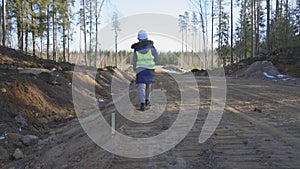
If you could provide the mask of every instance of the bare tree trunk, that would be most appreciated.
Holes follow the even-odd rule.
[[[44,33],[43,31],[40,35],[40,32],[38,32],[38,36],[40,39],[40,53],[39,54],[40,58],[44,59],[43,54],[43,39],[44,41],[43,37],[44,39],[43,35]],[[46,11],[43,11],[47,9],[39,9],[39,11],[38,15],[41,16],[44,14],[42,13]]]
[[[63,23],[62,28],[63,26],[63,61],[66,62],[66,42],[67,44],[66,40],[67,42],[66,38],[67,34],[66,36],[66,19],[64,15],[63,20],[64,20]]]
[[[49,10],[50,6],[50,2],[49,5],[47,7],[47,59],[50,60],[51,59],[50,56],[50,8]]]
[[[251,39],[251,50],[250,57],[253,57],[254,53],[254,38],[253,36],[254,32],[253,34],[254,22],[253,23],[254,15],[254,5],[253,1],[255,0],[250,0],[251,2],[250,7],[251,5],[251,19],[250,17],[251,21],[251,25],[250,28],[251,28],[250,32],[251,36],[250,41]]]
[[[255,55],[258,56],[259,54],[259,31],[260,15],[260,0],[257,0],[256,3],[256,5],[254,9],[257,9],[257,12],[255,12]]]
[[[53,60],[56,61],[57,61],[56,54],[56,40],[57,36],[56,23],[56,11],[55,4],[55,0],[53,0],[53,11],[52,15],[53,19],[52,17],[53,21],[53,26],[52,24],[53,28]]]
[[[188,44],[187,39],[187,34],[188,28],[186,28],[185,33],[185,42],[186,42],[185,47],[185,49],[186,47],[185,52],[188,52],[188,47],[187,49]]]
[[[92,58],[91,54],[92,48],[92,24],[93,26],[92,22],[93,24],[92,9],[92,0],[90,0],[90,6],[89,4],[90,12],[89,10],[90,14],[89,13],[90,17],[89,20],[90,18],[90,23],[89,23],[90,25],[90,29],[89,34],[90,38],[89,49],[89,57],[90,55],[89,60],[89,66],[93,65],[92,64]]]
[[[68,12],[67,12],[63,10],[68,10],[68,6],[67,3],[69,3],[65,1],[63,5],[62,17],[63,21],[62,26],[63,30],[62,35],[63,33],[63,61],[66,62],[66,47],[67,39],[66,39],[67,37],[66,32],[67,22]]]
[[[83,22],[84,26],[84,47],[85,45],[84,54],[85,64],[87,67],[87,45],[86,30],[86,9],[85,0],[83,0],[83,20],[84,24]]]
[[[67,53],[68,62],[70,62],[70,21],[68,21],[68,27],[67,32],[68,36],[67,34],[68,38],[67,42],[68,48],[68,55]],[[69,13],[69,9],[68,12]],[[67,15],[69,16],[69,14]]]
[[[218,48],[221,49],[221,37],[222,39],[221,34],[221,26],[222,12],[222,0],[219,0],[219,35]],[[221,65],[220,62],[221,56],[219,52],[218,63],[218,67],[222,66]]]
[[[32,46],[33,44],[32,48],[33,50],[33,54],[35,57],[36,49],[36,41],[35,26],[35,22],[34,24],[35,20],[35,13],[33,7],[33,3],[30,4],[31,10],[31,22],[32,26],[31,27],[32,31],[31,29],[32,35]]]
[[[211,38],[211,51],[212,49],[211,53],[212,51],[211,55],[212,53],[211,60],[211,69],[213,69],[214,55],[214,49],[213,45],[214,41],[213,43],[214,37],[213,39],[214,33],[214,0],[212,0],[212,9],[211,7],[212,15],[212,22],[211,33],[212,31]]]
[[[43,58],[43,54],[42,56],[43,52],[42,54],[43,50],[43,38],[41,36],[40,41],[40,47],[41,45],[40,54],[40,58],[44,59]]]
[[[267,55],[269,58],[270,54],[270,0],[266,0],[267,14],[267,30],[266,35],[267,33],[266,37],[267,35]]]
[[[24,8],[26,9],[23,9],[24,13],[23,20],[25,20],[24,24],[23,24],[25,31],[25,53],[28,54],[28,18],[29,20],[28,15],[28,10],[27,5],[26,3],[28,2],[24,2]]]
[[[28,33],[29,33],[28,29],[28,25],[27,20],[29,19],[28,16],[28,9],[25,9],[25,21],[26,19],[25,24],[25,53],[28,54]]]
[[[81,33],[80,31],[79,42],[79,52],[81,56],[82,50],[81,40],[82,36],[81,38]]]
[[[21,16],[17,16],[17,27],[18,41],[18,49],[22,51],[23,49],[23,40],[21,39],[23,39],[22,35],[23,37],[22,30],[23,32],[22,27],[22,20]],[[20,12],[21,10],[22,6],[21,8],[20,6]]]
[[[233,0],[231,0],[231,31],[230,46],[230,60],[232,66],[234,61],[233,58]]]
[[[5,46],[6,46],[6,42],[5,44],[6,40],[6,0],[2,0],[2,45]]]
[[[95,11],[96,15],[96,19],[95,17],[96,21],[96,38],[95,53],[95,66],[96,68],[96,64],[98,55],[98,31],[99,19],[101,10],[103,5],[105,1],[106,0],[102,0],[101,4],[99,8],[99,12],[98,9],[98,0],[96,0],[96,9]]]
[[[26,25],[25,32],[25,53],[28,54],[28,27],[27,29],[28,24],[26,22],[25,27]]]
[[[24,33],[24,29],[23,14],[23,4],[21,4],[21,5],[18,12],[17,20],[17,24],[18,40],[18,49],[21,51],[25,50],[24,49],[23,37]]]
[[[192,32],[193,30],[192,35],[192,39],[191,52],[193,56],[194,48],[194,41],[195,37],[194,39],[195,35],[193,29]]]
[[[118,62],[117,60],[118,56],[118,40],[117,42],[118,38],[118,33],[116,28],[115,31],[115,66],[117,66]]]
[[[276,4],[275,15],[275,23],[279,20],[280,16],[279,2],[279,0],[276,0]]]
[[[181,39],[182,44],[181,57],[181,67],[183,67],[183,59],[184,45],[184,33],[182,29],[181,33],[182,31],[182,41]]]
[[[113,19],[113,25],[112,25],[115,35],[115,66],[117,66],[118,62],[118,50],[117,48],[118,44],[118,40],[117,42],[118,38],[118,31],[120,31],[120,26],[119,28],[120,24],[118,18],[118,17],[117,13],[114,13],[113,16],[112,21]]]
[[[289,21],[290,20],[289,7],[289,1],[287,0],[286,1],[285,7],[286,11],[286,18],[287,16]]]
[[[244,12],[243,15],[243,24],[244,38],[243,36],[244,40],[243,40],[244,42],[244,59],[248,58],[247,57],[247,25],[246,21],[247,23],[246,14],[246,8],[247,2],[248,1],[244,0],[244,8],[245,8],[243,12]]]
[[[95,27],[96,31],[96,41],[95,48],[95,52],[94,61],[95,59],[94,65],[96,68],[97,64],[98,50],[98,23],[99,25],[98,20],[99,19],[98,12],[98,0],[96,0],[96,4],[94,5],[96,5],[95,12],[95,18],[96,26],[95,24],[96,29]],[[104,0],[103,1],[104,3]]]
[[[205,59],[204,63],[205,61],[205,69],[206,69],[208,68],[207,63],[207,57],[206,48],[206,44],[205,29],[205,25],[203,16],[203,12],[202,1],[200,0],[199,1],[200,14],[199,12],[200,16],[200,19],[202,28],[202,32],[203,44],[204,49],[203,53],[204,52]]]

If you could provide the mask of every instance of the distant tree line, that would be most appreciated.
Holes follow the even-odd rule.
[[[46,45],[46,55],[47,59],[59,60],[58,59],[56,54],[58,46],[62,46],[63,55],[62,58],[65,62],[69,57],[68,47],[72,39],[71,32],[72,19],[74,16],[70,9],[74,4],[74,0],[35,0],[31,1],[15,0],[2,0],[1,7],[3,9],[1,13],[5,18],[1,20],[2,24],[2,32],[7,32],[5,36],[1,36],[4,42],[1,44],[11,47],[16,43],[18,49],[27,53],[31,51],[33,55],[37,55],[37,47],[41,53]],[[58,31],[60,36],[58,38]]]
[[[41,57],[45,54],[47,59],[58,61],[69,61],[71,53],[70,48],[70,44],[73,39],[73,35],[76,33],[74,28],[79,25],[84,35],[84,63],[82,64],[96,66],[96,60],[99,55],[98,28],[100,24],[100,13],[105,0],[80,0],[81,6],[78,12],[74,10],[75,0],[32,0],[28,1],[20,0],[1,0],[1,32],[2,45],[10,47],[14,47],[17,46],[18,50],[34,55],[38,55]],[[89,36],[89,42],[87,42],[87,36]],[[58,58],[58,53],[60,54]]]
[[[182,34],[182,54],[188,52],[186,46],[187,42],[192,42],[192,46],[191,53],[195,53],[196,46],[194,45],[196,41],[198,32],[198,38],[202,43],[200,43],[197,51],[205,64],[205,68],[209,67],[224,66],[249,57],[262,56],[260,55],[270,56],[270,53],[281,48],[293,47],[300,46],[300,0],[288,1],[290,0],[235,0],[189,0],[193,10],[189,13],[188,11],[178,16],[179,28]],[[192,38],[188,40],[188,33],[192,34]],[[233,22],[233,18],[237,18],[237,23]],[[209,39],[208,30],[209,29],[211,34]],[[207,28],[210,22],[211,28]],[[214,43],[218,45],[215,48]],[[235,12],[234,9],[240,10]],[[239,15],[235,16],[238,11]],[[213,55],[217,54],[217,57]],[[186,56],[190,57],[191,55]]]

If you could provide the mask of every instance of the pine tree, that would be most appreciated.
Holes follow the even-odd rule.
[[[87,65],[87,38],[86,34],[87,32],[86,13],[86,0],[82,0],[81,2],[81,6],[83,7],[80,8],[79,15],[78,23],[80,26],[81,31],[83,31],[84,37],[84,64]],[[81,51],[81,48],[80,49]]]
[[[2,45],[5,46],[6,46],[6,0],[2,0],[2,16],[1,14],[2,18]]]
[[[106,0],[102,0],[98,9],[98,0],[96,0],[95,10],[95,14],[96,30],[96,37],[95,52],[95,65],[94,65],[96,68],[96,63],[98,55],[98,44],[99,46],[98,39],[98,26],[100,23],[100,16],[101,10],[105,1]]]
[[[120,26],[120,24],[117,13],[115,11],[112,18],[112,26],[115,36],[115,65],[116,67],[118,63],[117,58],[118,60],[118,47],[117,49],[118,45],[118,32],[121,31]]]
[[[229,24],[229,18],[228,13],[224,11],[224,8],[221,0],[219,0],[219,7],[218,5],[219,11],[219,20],[217,32],[216,36],[218,37],[217,42],[218,42],[218,46],[217,51],[219,56],[218,63],[219,68],[221,65],[221,60],[219,59],[222,59],[223,65],[224,66],[226,65],[230,51],[229,40],[229,27],[228,22]]]
[[[184,44],[184,32],[187,27],[185,22],[184,15],[179,15],[178,18],[178,22],[179,30],[181,33],[181,43],[182,47],[181,52],[181,62],[180,60],[181,65],[179,66],[183,67],[183,60]]]

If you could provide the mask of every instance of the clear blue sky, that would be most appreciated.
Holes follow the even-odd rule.
[[[105,26],[110,25],[111,19],[114,11],[119,15],[120,19],[129,17],[134,15],[147,13],[164,14],[176,17],[177,18],[179,14],[183,14],[184,12],[189,10],[188,0],[106,0],[102,10],[101,16],[102,20],[101,27]],[[75,49],[79,49],[79,43],[80,39],[79,36],[74,36],[73,46]],[[133,38],[120,44],[120,49],[130,49],[126,45],[126,43],[130,43],[130,40],[134,42],[137,38]],[[80,7],[79,6],[81,0],[76,0],[76,5],[77,11]],[[79,32],[79,28],[76,28],[77,32]],[[83,38],[81,38],[81,43],[83,43]],[[154,40],[157,40],[152,36]],[[173,29],[178,29],[177,27]],[[167,48],[163,46],[162,48]],[[173,44],[177,42],[173,42]],[[103,42],[102,44],[101,46],[103,46]],[[177,46],[179,45],[181,44],[177,44]],[[122,24],[121,27],[122,30]],[[166,41],[166,39],[163,40]]]
[[[107,1],[111,1],[106,4],[112,4],[119,12],[122,17],[124,17],[135,14],[148,13],[160,13],[165,14],[172,15],[177,17],[180,13],[183,13],[188,10],[188,0],[109,0]]]
[[[175,17],[177,21],[177,19],[179,14],[184,14],[185,11],[188,11],[191,16],[191,12],[194,7],[188,0],[105,0],[105,2],[101,14],[101,19],[102,19],[100,27],[102,28],[106,26],[111,28],[111,22],[113,13],[116,12],[121,20],[123,19],[127,19],[135,15],[148,13],[169,15]],[[161,50],[172,50],[181,51],[181,42],[177,40],[172,40],[166,36],[161,39],[159,39],[158,35],[154,36],[150,34],[150,38],[156,41],[159,46]],[[119,49],[130,50],[128,43],[137,39],[132,37],[125,39],[121,39],[122,42],[120,42]],[[74,50],[79,50],[80,35],[76,35],[72,45]],[[212,17],[208,16],[208,37],[210,37],[211,31],[211,18]],[[234,23],[236,23],[239,8],[235,7],[234,10]],[[75,7],[77,12],[80,8],[80,0],[75,0]],[[178,22],[171,29],[179,31]],[[124,23],[121,27],[122,31],[120,33],[121,35],[124,31],[124,27],[129,26]],[[210,12],[211,5],[208,3],[209,9],[204,9],[207,13],[211,13]],[[100,42],[102,47],[106,50],[105,43],[107,42]],[[225,6],[225,10],[228,10],[230,5],[229,4]],[[77,33],[83,31],[79,31],[79,26],[75,29]],[[81,35],[81,44],[83,44],[83,35]],[[191,37],[188,40],[191,46]],[[167,25],[170,22],[166,22],[163,26]],[[110,30],[105,33],[113,33]],[[139,28],[138,27],[130,29],[137,29],[136,32]],[[207,43],[211,43],[209,38]],[[198,40],[198,44],[203,43]],[[150,29],[146,31],[150,31],[154,29]],[[113,34],[109,36],[113,38]],[[198,46],[197,43],[196,41],[196,46]],[[110,46],[110,44],[107,45]],[[107,48],[110,49],[110,47]]]

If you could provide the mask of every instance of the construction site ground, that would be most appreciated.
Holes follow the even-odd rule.
[[[2,66],[0,75],[2,92],[1,97],[1,128],[0,135],[4,136],[4,132],[23,136],[28,134],[37,135],[39,139],[37,143],[29,146],[19,143],[19,139],[7,138],[0,140],[1,151],[7,153],[9,157],[1,156],[0,168],[9,168],[13,169],[26,168],[81,168],[92,169],[96,168],[103,169],[152,169],[215,168],[300,168],[300,87],[296,85],[285,84],[267,80],[230,76],[226,77],[227,91],[225,108],[220,122],[216,130],[206,142],[200,144],[198,138],[209,111],[211,100],[211,90],[216,86],[212,86],[208,76],[195,76],[197,86],[191,86],[200,91],[200,105],[196,121],[191,130],[183,140],[173,148],[159,155],[146,158],[130,158],[116,155],[103,149],[93,142],[80,125],[72,104],[72,89],[71,85],[73,70],[64,70],[64,66],[59,70],[53,72],[49,69],[37,66],[33,69],[27,68],[19,62],[13,66],[6,61],[6,67]],[[109,86],[109,80],[114,76],[121,80],[129,80],[133,73],[123,72],[111,67],[111,69],[98,70],[98,80],[88,73],[83,75],[82,82],[91,83],[96,83],[96,101],[101,99],[99,109],[109,122],[112,112],[116,113],[116,131],[125,135],[138,138],[155,136],[168,129],[178,117],[180,90],[171,73],[158,69],[156,73],[156,81],[153,85],[153,91],[162,91],[166,94],[167,102],[162,115],[152,122],[142,124],[130,121],[121,115],[113,104]],[[138,109],[138,90],[136,84],[130,83],[130,101]],[[24,155],[21,159],[14,159],[13,154],[16,148],[21,149]],[[22,128],[16,118],[20,113],[26,120],[26,127]],[[44,71],[52,75],[57,74],[57,83],[47,80]],[[146,115],[151,109],[144,112],[134,111],[132,115],[137,117]],[[159,107],[161,103],[152,99],[151,108]],[[26,70],[15,70],[20,66],[24,66]],[[181,73],[182,79],[191,74]],[[87,91],[82,90],[86,95]],[[24,100],[29,100],[25,104]]]

